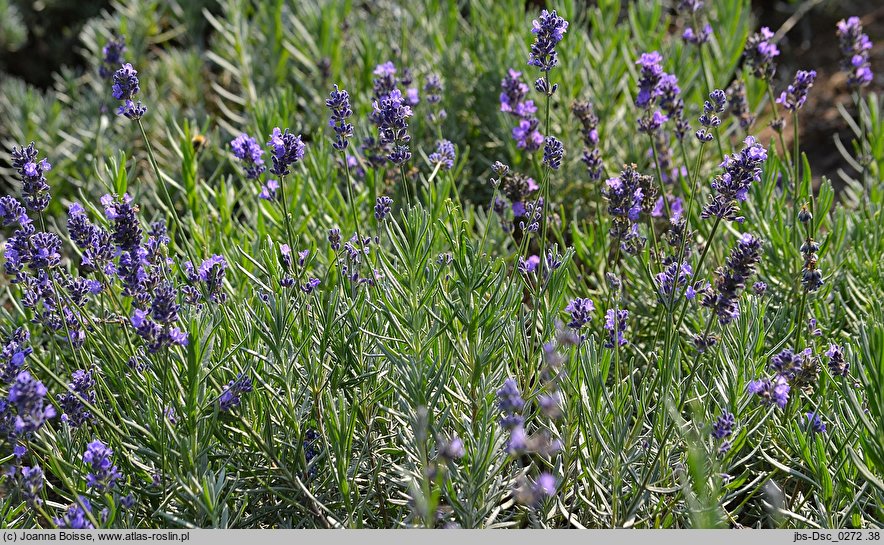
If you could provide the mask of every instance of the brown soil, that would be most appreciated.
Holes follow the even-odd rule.
[[[839,136],[846,149],[851,150],[852,132],[836,107],[841,103],[854,117],[856,109],[853,98],[846,85],[846,78],[839,66],[840,54],[834,28],[838,21],[853,15],[860,16],[866,34],[875,43],[870,57],[875,80],[865,90],[880,92],[884,78],[884,5],[877,1],[823,1],[806,13],[784,36],[780,42],[781,53],[776,85],[778,92],[789,84],[797,69],[815,69],[818,76],[799,118],[799,135],[801,149],[807,154],[815,180],[823,176],[832,180],[837,188],[843,183],[838,171],[842,169],[849,174],[856,174],[836,148],[833,140]],[[776,31],[794,13],[798,6],[779,1],[755,1],[753,6],[758,16],[759,26],[765,25]],[[787,146],[792,147],[792,132],[789,119],[784,135]],[[775,136],[770,128],[765,128],[761,133],[764,142]]]

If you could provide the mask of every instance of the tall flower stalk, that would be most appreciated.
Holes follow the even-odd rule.
[[[564,150],[560,142],[550,135],[550,120],[551,98],[558,88],[558,84],[552,84],[550,78],[550,72],[558,63],[558,56],[555,47],[563,38],[569,25],[565,19],[559,16],[555,10],[551,12],[543,10],[540,16],[532,22],[532,32],[535,36],[535,40],[531,47],[528,61],[528,65],[538,67],[543,75],[535,83],[535,89],[545,95],[544,156],[543,162],[546,166],[541,185],[541,192],[543,196],[541,249],[541,253],[545,255],[547,240],[549,219],[548,212],[549,204],[551,171],[558,169]]]

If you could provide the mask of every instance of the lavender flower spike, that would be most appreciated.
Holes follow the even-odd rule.
[[[842,57],[841,64],[842,69],[848,74],[848,86],[854,88],[867,86],[873,80],[873,74],[870,67],[869,56],[872,45],[871,40],[863,32],[863,28],[859,18],[854,16],[837,23],[837,29],[836,33],[839,41],[839,46]]]
[[[796,72],[793,83],[784,91],[780,95],[776,100],[777,103],[782,104],[788,111],[796,111],[804,105],[809,91],[813,84],[817,73],[813,70],[808,71],[800,70]]]
[[[339,90],[338,86],[334,84],[334,89],[325,103],[332,113],[329,122],[329,126],[333,128],[336,136],[333,146],[337,151],[345,150],[349,144],[349,140],[353,135],[353,125],[346,121],[352,114],[349,95],[346,90]]]
[[[290,167],[298,162],[304,157],[305,151],[305,146],[301,139],[300,135],[295,136],[286,129],[283,133],[278,127],[273,130],[267,145],[272,147],[272,161],[273,165],[269,171],[273,174],[283,177],[291,173]]]
[[[529,66],[536,66],[542,71],[547,73],[558,64],[557,54],[555,47],[562,39],[568,28],[568,22],[554,11],[550,12],[543,10],[539,18],[532,22],[532,32],[535,36],[535,42],[532,44],[528,62]],[[547,91],[552,93],[555,89]]]
[[[113,79],[112,94],[114,98],[123,102],[117,111],[118,115],[122,115],[132,120],[138,120],[143,116],[147,108],[143,106],[140,101],[134,103],[133,98],[140,92],[140,83],[137,76],[137,72],[130,63],[125,63],[114,74]]]

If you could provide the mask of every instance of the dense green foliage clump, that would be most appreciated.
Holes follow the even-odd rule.
[[[837,182],[814,177],[799,142],[799,123],[815,112],[795,106],[807,81],[769,71],[770,47],[789,37],[755,34],[747,0],[712,1],[694,12],[688,2],[565,2],[553,6],[568,26],[514,2],[228,2],[203,10],[195,3],[125,2],[85,24],[81,37],[86,69],[62,68],[48,91],[38,91],[13,78],[0,79],[3,190],[25,204],[0,201],[5,246],[0,318],[1,521],[6,527],[779,527],[879,527],[884,525],[884,184],[884,126],[875,83],[859,85],[863,58],[846,67],[854,104],[841,110],[855,137],[832,146],[850,165]],[[107,44],[119,40],[141,86],[119,61],[107,66]],[[657,69],[677,78],[677,102],[665,98]],[[677,139],[678,119],[692,127]],[[383,89],[389,75],[401,93]]]

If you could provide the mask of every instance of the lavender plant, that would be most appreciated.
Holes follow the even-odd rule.
[[[86,67],[62,69],[53,88],[40,92],[10,77],[0,80],[0,175],[6,183],[0,206],[4,264],[0,312],[0,521],[8,528],[625,527],[877,528],[884,525],[882,367],[884,333],[880,175],[884,152],[869,22],[849,14],[831,30],[842,58],[840,76],[792,57],[796,30],[754,29],[747,3],[676,1],[670,14],[654,2],[549,5],[547,9],[472,0],[465,4],[376,2],[369,11],[352,4],[229,2],[199,13],[139,1],[122,4],[88,23],[81,36]],[[812,171],[800,140],[824,83],[839,82],[855,95],[855,140],[843,185]],[[783,492],[773,512],[765,485]]]

